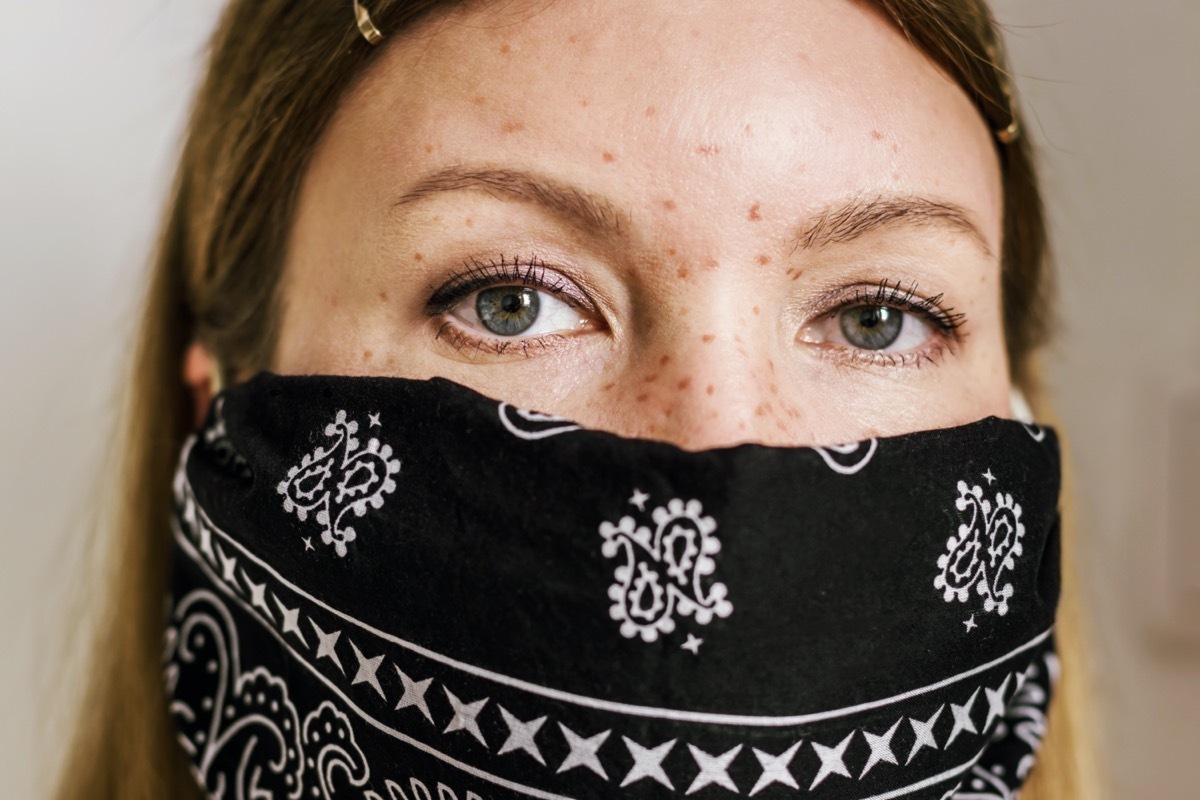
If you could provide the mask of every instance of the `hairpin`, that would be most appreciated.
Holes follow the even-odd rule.
[[[353,0],[353,5],[358,29],[369,44],[375,45],[384,38],[382,33],[376,26],[372,20],[368,10],[357,0]]]
[[[1010,122],[1005,128],[994,130],[994,134],[999,142],[1006,145],[1015,142],[1021,134],[1021,128],[1016,108],[1015,95],[1010,77],[1007,72],[1008,68],[1007,58],[1003,54],[998,42],[988,40],[985,44],[985,50],[992,68],[997,70],[1001,90],[1006,98]]]

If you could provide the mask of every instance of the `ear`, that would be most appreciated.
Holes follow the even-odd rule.
[[[192,342],[185,353],[183,361],[183,380],[189,391],[192,399],[192,428],[197,429],[201,426],[219,384],[219,376],[217,362],[207,347],[197,342]]]

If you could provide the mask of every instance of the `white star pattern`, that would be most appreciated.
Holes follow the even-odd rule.
[[[977,627],[977,623],[975,621],[975,616],[973,613],[970,618],[964,621],[963,623],[968,633],[975,629]]]
[[[254,583],[244,569],[242,569],[242,576],[251,594],[251,602],[252,606],[261,609],[266,617],[272,622],[274,622],[274,617],[269,608],[266,601],[265,590],[265,583]]]
[[[863,734],[871,750],[867,763],[859,777],[863,778],[876,764],[884,762],[896,765],[898,762],[891,748],[892,739],[903,719],[897,720],[889,730],[880,736],[863,730]]]
[[[800,740],[777,757],[756,748],[751,748],[762,768],[762,773],[749,794],[752,796],[773,783],[780,783],[798,791],[799,786],[789,769],[791,761],[804,742]]]
[[[652,749],[644,748],[628,738],[623,736],[622,738],[634,760],[634,764],[619,786],[624,787],[643,778],[649,778],[673,790],[673,785],[662,767],[662,762],[677,740],[673,739]]]
[[[629,503],[637,506],[640,511],[645,511],[645,502],[649,499],[649,495],[636,488],[635,487],[633,496],[629,499]]]
[[[298,624],[299,613],[297,609],[289,609],[279,600],[278,596],[273,594],[272,598],[279,610],[282,618],[282,630],[284,634],[292,633],[307,647],[307,642],[303,636]]]
[[[1006,712],[1005,695],[1008,684],[1012,677],[1010,672],[996,691],[985,687],[985,696],[988,706],[988,714],[984,726],[985,731],[990,726],[994,719],[1003,718]]]
[[[518,750],[526,752],[545,767],[545,761],[536,744],[534,737],[545,722],[547,718],[543,716],[528,722],[522,722],[501,706],[497,706],[510,732],[508,737],[498,751],[500,755]]]
[[[315,548],[311,541],[311,537],[304,537],[303,541],[305,545],[305,550],[310,551],[315,550]]]
[[[983,474],[983,476],[987,481],[990,486],[995,479],[995,475],[994,477],[989,467],[988,471]]]
[[[453,708],[454,716],[443,733],[448,733],[461,730],[469,733],[487,748],[487,743],[478,725],[477,716],[489,699],[487,698],[469,703],[464,703],[447,688],[442,686]]]
[[[318,645],[315,660],[319,660],[323,657],[329,657],[345,675],[345,671],[336,652],[335,647],[341,632],[337,631],[327,634],[310,618],[310,624],[313,628],[318,638]]]
[[[979,693],[978,687],[965,705],[950,704],[953,717],[953,727],[946,744],[947,748],[959,734],[963,732],[978,733],[974,723],[971,718],[971,711]]]
[[[826,747],[813,741],[813,747],[821,761],[821,766],[813,782],[810,787],[810,791],[815,788],[829,775],[835,774],[847,777],[851,776],[844,763],[845,753],[856,732],[852,730],[836,747]]]
[[[357,672],[350,685],[366,683],[373,687],[385,701],[386,697],[378,679],[377,672],[382,663],[384,656],[380,655],[372,658],[366,658],[359,649],[352,641],[348,640],[359,663]]]
[[[583,738],[561,723],[557,723],[570,749],[568,754],[556,772],[561,773],[576,767],[585,767],[591,770],[607,781],[608,777],[598,758],[598,751],[612,731],[607,730],[588,738]]]
[[[932,730],[945,707],[943,704],[926,722],[919,721],[910,717],[909,721],[916,736],[913,746],[905,763],[909,764],[918,751],[926,747],[934,749],[940,749]]]
[[[713,783],[737,794],[738,789],[728,774],[728,769],[730,764],[742,749],[740,744],[718,756],[713,756],[698,748],[689,743],[688,748],[699,768],[699,772],[685,793],[691,794],[708,785]]]
[[[683,649],[693,653],[694,655],[698,655],[699,649],[704,640],[688,632],[686,641],[681,645],[681,649]]]
[[[429,678],[419,681],[414,681],[397,666],[393,664],[403,684],[403,695],[394,710],[399,710],[409,707],[415,707],[422,713],[429,722],[433,722],[432,716],[427,704],[425,695],[433,679]]]
[[[380,416],[382,415],[379,413],[368,413],[369,421],[369,427],[381,427]]]
[[[227,557],[217,544],[216,549],[218,558],[221,563],[222,575],[224,582],[228,584],[236,590],[240,590],[241,588],[237,581],[236,574],[237,561],[235,557]]]

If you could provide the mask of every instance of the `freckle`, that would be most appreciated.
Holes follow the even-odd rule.
[[[715,335],[709,334],[704,334],[701,338],[703,343],[710,343],[715,340]]]
[[[676,249],[674,248],[668,248],[667,253],[671,256],[675,256],[676,254]]]
[[[760,254],[757,258],[757,262],[761,265],[766,265],[771,263],[771,259],[768,255]]]
[[[672,211],[676,209],[676,203],[672,200],[668,199],[663,201],[662,204],[664,208],[669,211]]]
[[[706,394],[713,395],[715,391],[715,387],[710,384],[706,386]]]
[[[381,301],[386,302],[388,301],[388,295],[386,291],[379,291],[379,297]]]
[[[500,47],[500,53],[509,53],[511,49],[509,43],[503,43]]]
[[[738,425],[739,432],[740,431],[745,431],[746,429],[746,424],[744,421],[740,421]]]
[[[900,149],[900,147],[899,143],[893,143],[892,148],[892,152],[895,153],[899,153]]]
[[[476,105],[482,105],[486,102],[485,97],[481,95],[478,95],[473,98],[472,102]]]
[[[773,374],[775,370],[775,366],[772,359],[768,359],[767,363],[769,369],[772,373]]]
[[[672,416],[673,412],[673,408],[669,407],[666,407],[664,411],[664,416],[668,418]]]
[[[700,155],[709,156],[719,154],[720,150],[719,146],[711,144],[704,144],[706,145],[701,145],[696,148],[696,153]]]
[[[752,134],[752,128],[748,123],[744,128],[744,135],[749,136],[753,135]]]
[[[778,430],[784,433],[787,433],[787,429],[785,424],[780,420],[776,420],[776,426]]]
[[[873,129],[871,133],[872,138],[877,141],[882,140],[883,136],[881,132]]]
[[[577,43],[578,39],[578,36],[573,34],[567,38],[569,43],[573,44]]]
[[[760,314],[760,310],[759,306],[754,306],[752,310],[755,315],[759,315]]]
[[[778,389],[778,385],[774,383],[770,385],[770,392],[775,395],[778,395],[779,391]]]
[[[504,124],[501,129],[503,133],[512,133],[522,131],[525,127],[523,123],[518,121],[509,121]]]
[[[756,407],[754,412],[755,416],[763,416],[765,412],[764,406],[761,404]]]
[[[656,112],[655,106],[648,106],[645,110],[645,116],[649,117],[654,115]]]
[[[892,173],[892,180],[898,183],[901,179],[901,174],[898,170]]]
[[[648,399],[649,395],[645,393],[636,396],[635,399],[636,402],[641,403],[645,402]]]
[[[682,306],[684,307],[679,308],[677,312],[679,316],[688,316],[690,309],[686,306]]]
[[[471,218],[466,218],[465,222],[465,226],[469,228],[474,226],[473,225],[473,219]]]
[[[734,339],[735,343],[741,344],[743,341],[739,334],[735,334]],[[740,319],[739,322],[740,325],[744,325],[744,319]]]
[[[688,270],[684,267],[680,267],[677,271],[677,276],[682,279],[686,279],[688,276]]]
[[[425,152],[428,154],[433,152],[434,148],[432,144],[427,144],[425,147]]]
[[[579,102],[582,108],[587,108],[590,104],[588,98],[581,98]]]
[[[606,163],[610,163],[614,161],[616,157],[612,153],[608,152],[604,152],[602,158]]]
[[[372,350],[367,349],[362,352],[362,357],[365,362],[371,359],[373,355]]]
[[[609,391],[613,389],[615,385],[615,382],[611,382],[606,384],[602,387],[602,391]]]
[[[644,383],[652,383],[656,381],[659,376],[658,373],[654,373],[644,378]]]
[[[760,203],[755,203],[750,208],[748,214],[748,219],[751,221],[757,221],[761,220],[760,209]]]
[[[792,277],[793,282],[799,279],[805,272],[801,269],[797,269]]]
[[[686,377],[678,382],[676,389],[680,391],[686,390],[691,384],[691,377]]]
[[[661,356],[663,357],[660,360],[660,366],[664,366],[670,362],[671,356],[669,354]]]
[[[419,252],[415,252],[413,256],[413,260],[418,262],[423,260],[423,254]]]
[[[708,269],[714,269],[719,266],[719,262],[716,259],[710,258],[704,262],[704,267]]]

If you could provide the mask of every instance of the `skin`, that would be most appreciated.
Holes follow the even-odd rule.
[[[1002,197],[998,161],[991,133],[964,93],[870,6],[843,0],[764,0],[751,4],[695,1],[684,14],[669,0],[560,0],[455,11],[388,40],[379,61],[345,101],[320,143],[304,179],[281,288],[282,324],[274,371],[449,378],[487,395],[629,436],[663,439],[692,450],[750,441],[781,445],[829,443],[950,426],[1009,412],[1009,382],[1002,329],[999,272]],[[498,337],[470,320],[475,296],[430,316],[429,298],[475,259],[485,272],[501,258],[543,262],[553,286],[586,297],[595,308],[564,313],[571,326],[550,339],[497,346]],[[452,167],[529,172],[602,200],[619,230],[600,229],[537,202],[475,187],[410,195],[423,176]],[[909,311],[908,347],[882,352],[856,348],[841,333],[839,304],[868,305],[883,280],[965,316],[957,330],[945,331]],[[848,240],[808,248],[802,243],[825,209],[882,197],[917,198],[961,208],[961,220],[903,218]],[[206,371],[202,356],[192,355],[188,380],[199,386]],[[542,308],[564,295],[545,291]]]

